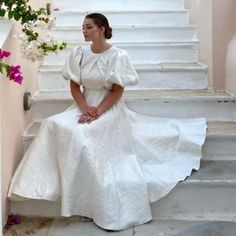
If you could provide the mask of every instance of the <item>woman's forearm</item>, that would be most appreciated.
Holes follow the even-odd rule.
[[[99,114],[100,115],[110,108],[111,107],[119,100],[123,93],[124,88],[118,85],[114,84],[111,91],[110,92],[102,101],[97,107]]]
[[[75,101],[78,105],[80,109],[83,113],[85,112],[88,106],[84,97],[80,89],[80,86],[71,80],[70,83],[70,85],[71,93]]]

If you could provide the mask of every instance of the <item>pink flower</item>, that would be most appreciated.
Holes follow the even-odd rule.
[[[14,81],[19,84],[22,84],[23,78],[23,76],[19,74],[19,75],[16,76]]]
[[[61,9],[57,8],[52,9],[55,11],[59,11]]]
[[[9,57],[11,54],[11,52],[3,50],[0,48],[0,60],[1,60],[5,57]]]
[[[20,70],[20,65],[16,65],[18,66],[11,66],[10,69],[10,73],[16,74],[17,73],[21,73]]]
[[[8,217],[6,225],[3,227],[6,229],[8,229],[15,224],[20,224],[22,220],[22,216],[18,214],[13,214],[12,212],[9,216],[8,214]]]
[[[11,80],[15,80],[13,81],[19,84],[21,84],[23,80],[22,72],[20,70],[20,65],[16,65],[18,66],[10,66],[10,74],[9,79]]]

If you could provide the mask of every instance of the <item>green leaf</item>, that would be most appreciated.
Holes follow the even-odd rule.
[[[4,68],[6,69],[7,77],[11,76],[10,75],[10,66],[8,65]]]
[[[14,13],[15,12],[9,12],[8,15],[9,19],[11,19],[13,17]]]
[[[14,18],[17,22],[21,17],[21,14],[19,12],[15,12],[14,17]]]
[[[0,73],[3,73],[3,66],[1,62],[0,63]]]
[[[5,9],[0,9],[0,16],[3,17],[5,15],[6,11]]]

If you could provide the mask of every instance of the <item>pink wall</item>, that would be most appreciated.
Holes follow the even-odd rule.
[[[24,111],[23,106],[23,96],[26,91],[30,91],[33,95],[37,88],[38,62],[34,63],[26,60],[22,55],[20,51],[19,42],[14,36],[16,32],[20,32],[19,25],[16,24],[5,42],[3,48],[12,52],[12,56],[7,60],[11,64],[19,64],[21,65],[24,78],[23,84],[19,85],[5,78],[0,80],[0,85],[1,89],[0,98],[2,105],[1,111],[2,117],[1,123],[2,127],[1,134],[2,138],[1,142],[2,166],[1,170],[2,184],[2,210],[3,220],[4,222],[9,211],[9,203],[6,198],[9,185],[13,173],[17,165],[23,154],[22,135],[27,126],[32,120],[31,111]],[[30,2],[32,6],[37,7],[46,6],[46,2],[51,2],[43,0],[39,1],[34,0]]]
[[[236,83],[233,75],[235,71],[231,69],[233,63],[235,65],[236,58],[230,52],[233,48],[234,41],[232,40],[235,34],[236,2],[235,0],[185,0],[185,4],[186,8],[190,9],[191,22],[197,26],[199,42],[199,60],[204,64],[208,65],[209,69],[209,87],[218,90],[223,90],[230,91],[236,93],[236,89],[233,89]],[[231,44],[231,48],[229,48]]]
[[[224,89],[229,90],[226,86],[226,58],[229,44],[233,37],[235,32],[236,12],[236,0],[213,0],[213,50],[214,48],[213,55],[213,61],[214,89]],[[236,61],[236,55],[233,60]]]
[[[8,211],[8,203],[6,200],[6,196],[8,188],[9,183],[13,172],[15,170],[16,166],[22,155],[23,150],[22,143],[22,134],[26,126],[31,120],[31,112],[25,112],[23,108],[23,96],[25,91],[34,92],[36,87],[37,64],[29,62],[24,59],[19,51],[19,45],[17,41],[13,36],[15,32],[15,28],[8,38],[5,44],[4,43],[4,48],[12,52],[12,57],[7,61],[11,64],[19,64],[21,65],[24,78],[23,84],[19,85],[5,78],[0,81],[2,89],[1,95],[2,107],[2,196],[3,220]]]
[[[232,6],[233,4],[232,13],[234,18],[234,22],[233,19],[231,23],[232,25],[232,29],[234,25],[234,34],[231,38],[231,40],[228,46],[227,50],[226,59],[225,78],[225,86],[227,91],[236,95],[236,1],[233,1]]]

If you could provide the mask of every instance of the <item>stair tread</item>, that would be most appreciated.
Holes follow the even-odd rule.
[[[177,41],[173,41],[167,42],[169,41],[162,42],[164,41],[156,42],[117,42],[113,45],[120,47],[121,46],[143,46],[147,47],[160,46],[169,46],[167,47],[174,46],[192,46],[198,44],[199,41],[194,39],[195,40]],[[72,48],[76,46],[83,45],[89,45],[89,43],[76,41],[68,41],[67,48],[68,49]]]
[[[140,70],[162,70],[160,71],[167,70],[191,70],[206,71],[208,67],[198,62],[163,62],[161,63],[153,63],[145,64],[141,63],[137,64],[135,63],[133,64],[135,68],[135,69]],[[41,71],[53,71],[57,72],[61,71],[63,65],[43,65],[43,68],[42,66]]]
[[[230,180],[235,180],[236,182],[236,161],[205,161],[205,160],[201,162],[201,167],[199,171],[195,172],[189,177],[188,177],[187,181],[193,182],[206,181],[204,182],[212,181],[216,182]],[[208,122],[208,134],[222,135],[233,134],[236,139],[236,122]],[[36,136],[38,132],[41,125],[41,123],[39,122],[33,122],[23,136],[31,138]]]
[[[111,28],[116,29],[133,29],[137,28],[140,29],[144,28],[153,29],[153,28],[156,29],[196,29],[196,26],[194,25],[116,25]],[[52,30],[52,31],[61,30],[65,31],[68,30],[82,30],[82,26],[55,26]]]
[[[124,98],[127,100],[149,100],[147,99],[154,100],[156,99],[161,100],[177,100],[182,99],[180,100],[186,99],[194,101],[197,100],[215,100],[219,102],[221,101],[226,102],[231,101],[235,101],[235,97],[234,96],[224,92],[219,92],[207,90],[149,90],[134,89],[130,90],[126,90],[124,93]],[[52,91],[48,92],[41,92],[33,96],[33,100],[34,102],[46,100],[59,100],[57,101],[66,100],[72,100],[72,97],[70,91]]]
[[[103,13],[128,13],[126,14],[133,13],[167,13],[174,13],[185,12],[189,12],[189,10],[185,9],[166,9],[150,9],[146,10],[102,10],[98,12]],[[78,14],[86,14],[90,11],[84,10],[77,10],[67,9],[69,10],[57,11],[59,12],[54,12],[55,15],[62,14],[69,14],[73,13]]]
[[[221,122],[216,121],[212,122],[208,122],[207,125],[208,127],[207,134],[216,135],[234,135],[236,138],[236,122]],[[41,125],[41,122],[33,122],[28,128],[25,132],[24,136],[35,136],[37,133]]]

